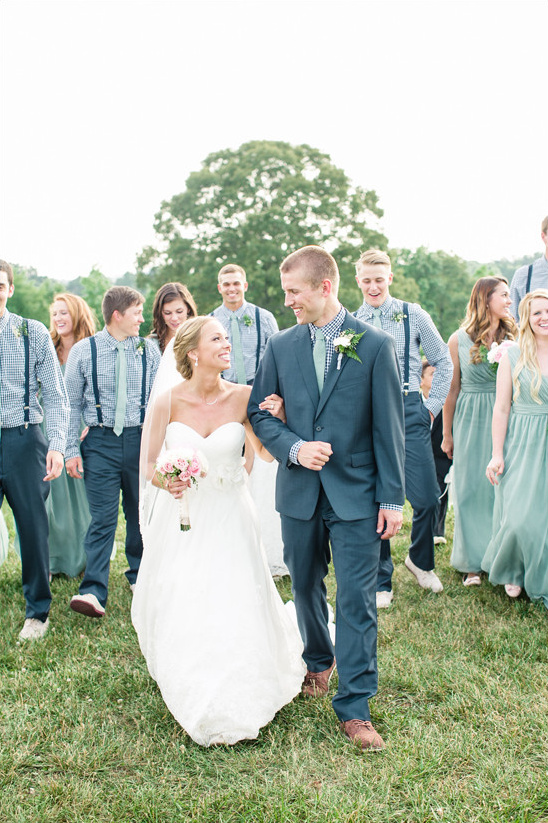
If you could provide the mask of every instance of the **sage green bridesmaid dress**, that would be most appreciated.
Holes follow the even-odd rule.
[[[463,328],[457,331],[461,386],[456,405],[453,423],[453,437],[454,445],[452,494],[454,509],[454,535],[451,565],[463,573],[481,571],[483,556],[491,538],[494,501],[494,490],[484,474],[492,452],[491,424],[495,398],[496,376],[487,363],[470,363],[470,352],[473,342]]]
[[[69,478],[64,467],[61,475],[51,482],[50,491],[46,504],[49,527],[50,574],[64,574],[70,577],[77,577],[83,570],[86,563],[86,557],[83,546],[85,536],[91,519],[83,480]],[[61,368],[64,375],[65,365],[61,364]]]
[[[533,374],[524,369],[519,376],[520,394],[513,401],[504,448],[505,469],[496,488],[492,538],[487,548],[482,565],[492,584],[513,584],[523,587],[530,599],[540,599],[548,608],[548,377],[543,377],[539,394],[540,404],[531,398],[530,389]],[[513,373],[519,356],[519,348],[517,345],[508,350]]]

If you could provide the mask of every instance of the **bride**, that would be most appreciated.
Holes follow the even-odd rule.
[[[168,348],[155,393],[147,414],[143,433],[141,523],[144,551],[132,605],[132,619],[150,674],[156,681],[170,711],[194,741],[202,745],[233,744],[242,739],[256,738],[260,728],[299,693],[304,674],[302,643],[295,622],[283,604],[272,581],[261,544],[257,516],[248,491],[242,453],[246,436],[261,457],[271,459],[254,435],[246,416],[250,388],[221,380],[220,373],[230,365],[230,344],[221,323],[210,317],[196,317],[184,322],[177,333],[172,351],[179,376],[175,376]],[[163,480],[155,470],[156,459],[165,448],[190,447],[204,453],[208,463],[207,476],[191,489],[181,480]],[[179,530],[179,503],[183,492],[188,499],[190,531]]]

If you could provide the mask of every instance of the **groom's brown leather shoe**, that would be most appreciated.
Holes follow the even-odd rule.
[[[367,749],[375,751],[380,750],[385,748],[385,744],[382,738],[375,730],[370,721],[365,721],[357,719],[341,722],[341,730],[346,737],[362,749]]]
[[[309,697],[317,697],[325,695],[328,693],[330,679],[333,673],[335,666],[335,659],[329,668],[320,672],[315,672],[307,671],[304,680],[302,687],[302,695]]]

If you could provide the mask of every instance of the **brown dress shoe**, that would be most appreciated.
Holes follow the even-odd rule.
[[[362,749],[379,750],[385,748],[385,744],[382,738],[376,731],[370,721],[365,721],[357,719],[341,722],[341,730],[346,737]]]
[[[329,668],[320,672],[315,672],[307,671],[304,680],[302,687],[302,695],[309,697],[317,697],[327,695],[329,687],[329,682],[335,667],[335,659]]]

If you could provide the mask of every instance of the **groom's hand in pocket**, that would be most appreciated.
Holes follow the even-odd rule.
[[[298,463],[304,467],[314,471],[320,471],[328,461],[333,452],[330,444],[322,441],[310,441],[304,443],[300,448],[297,455]]]

